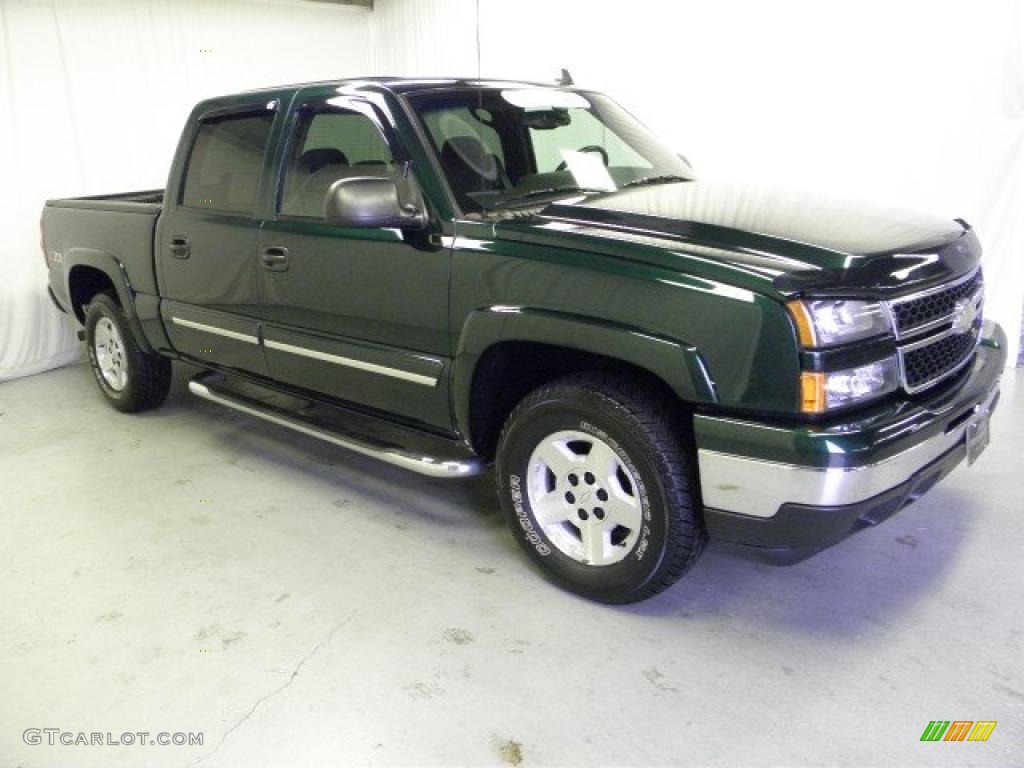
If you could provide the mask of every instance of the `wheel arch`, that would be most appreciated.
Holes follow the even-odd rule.
[[[66,269],[65,288],[72,312],[79,322],[85,324],[84,306],[98,293],[111,291],[128,321],[130,329],[136,342],[147,354],[154,351],[145,336],[134,306],[134,292],[124,266],[114,255],[99,250],[88,248],[71,248],[64,255]]]
[[[453,366],[452,392],[454,417],[458,430],[481,456],[492,459],[502,424],[516,404],[526,393],[557,377],[582,370],[612,367],[629,371],[672,394],[683,405],[718,402],[715,387],[699,349],[680,341],[657,336],[636,328],[589,317],[522,307],[492,307],[470,313],[463,327]]]

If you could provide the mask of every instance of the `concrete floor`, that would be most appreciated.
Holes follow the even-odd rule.
[[[189,370],[179,369],[173,394],[163,409],[141,416],[122,416],[105,405],[83,365],[0,385],[0,523],[0,766],[553,765],[1003,765],[1024,763],[1024,646],[1020,437],[1024,428],[1024,371],[1008,372],[989,450],[973,468],[962,467],[921,501],[890,521],[790,569],[760,565],[711,548],[685,582],[644,605],[615,609],[585,602],[548,585],[531,568],[501,524],[490,476],[462,484],[428,480],[355,456],[193,398],[183,388]],[[203,746],[48,746],[23,743],[27,728],[57,728],[69,733],[202,732]],[[920,735],[931,719],[999,721],[987,743],[920,743]]]

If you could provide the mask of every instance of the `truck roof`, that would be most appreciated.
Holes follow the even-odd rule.
[[[543,82],[516,80],[438,77],[432,78],[425,77],[417,78],[390,76],[372,76],[318,81],[263,87],[204,99],[202,103],[232,101],[249,96],[261,96],[269,94],[279,95],[309,87],[324,87],[337,86],[358,90],[362,87],[377,89],[383,88],[398,94],[432,88],[459,87],[506,88],[538,87],[563,88],[554,82]]]

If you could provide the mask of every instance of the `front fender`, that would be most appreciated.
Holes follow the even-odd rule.
[[[640,329],[595,318],[526,307],[493,306],[471,312],[463,325],[453,365],[453,395],[456,424],[461,434],[470,435],[470,408],[473,380],[477,364],[485,351],[495,344],[511,341],[539,343],[587,352],[631,364],[656,376],[667,384],[681,400],[691,403],[717,403],[715,386],[698,349],[681,341],[655,336]]]

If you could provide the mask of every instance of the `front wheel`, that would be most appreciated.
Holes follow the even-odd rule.
[[[694,564],[705,543],[692,451],[684,423],[669,398],[629,377],[612,374],[573,375],[544,386],[527,396],[513,411],[502,432],[496,466],[503,512],[519,543],[549,577],[574,592],[606,603],[626,603],[644,600],[673,584]]]
[[[87,307],[85,321],[86,340],[90,362],[95,379],[108,402],[119,411],[137,412],[154,408],[160,405],[168,394],[171,377],[171,363],[167,358],[144,352],[137,344],[122,310],[111,296],[102,293],[95,296]]]

